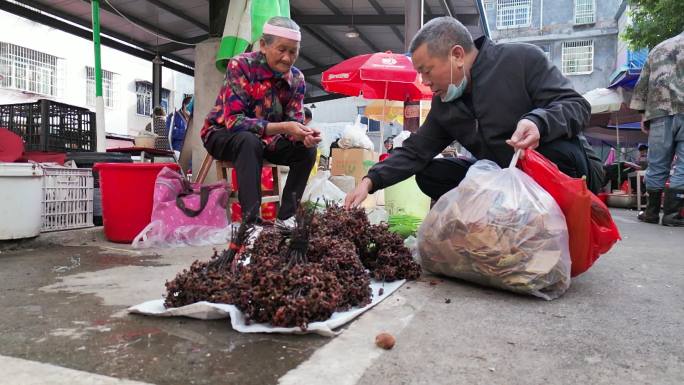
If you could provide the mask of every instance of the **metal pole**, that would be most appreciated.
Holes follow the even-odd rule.
[[[382,119],[380,123],[380,149],[382,149],[384,145],[384,129],[383,124],[386,120],[386,106],[387,102],[388,88],[389,83],[387,80],[385,83],[384,97],[383,102]]]
[[[622,155],[622,151],[620,146],[620,142],[619,119],[619,110],[615,112],[616,135],[617,158],[618,167],[617,172],[618,170],[617,176],[618,182],[618,189],[621,189],[622,180],[621,179],[621,170],[622,166],[621,164],[622,158],[621,153]]]
[[[424,1],[422,0],[405,1],[405,53],[409,51],[410,42],[423,25]],[[404,118],[403,129],[415,133],[420,125],[420,109],[421,101],[414,102],[404,101]],[[413,113],[416,107],[418,108],[418,112],[417,116]],[[408,110],[412,114],[407,114]]]
[[[94,52],[96,100],[96,150],[99,152],[106,152],[106,143],[104,107],[101,61],[100,28],[100,11],[99,0],[91,0]]]
[[[153,103],[152,107],[161,106],[162,96],[162,66],[163,62],[158,54],[152,61],[153,65],[153,77],[152,75],[153,83]],[[170,113],[169,111],[165,111],[166,114]]]
[[[405,4],[405,52],[408,52],[410,43],[415,34],[419,31],[423,24],[423,17],[424,7],[423,0],[415,0],[411,1],[406,1]]]

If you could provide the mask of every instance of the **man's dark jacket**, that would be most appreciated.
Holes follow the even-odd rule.
[[[504,142],[513,135],[520,119],[525,118],[534,122],[540,130],[540,146],[552,145],[555,140],[571,140],[575,143],[579,143],[575,137],[582,131],[589,119],[590,113],[590,104],[571,87],[569,80],[554,66],[550,63],[540,48],[530,44],[518,43],[495,44],[485,36],[474,42],[479,51],[471,71],[471,90],[455,101],[445,103],[437,96],[433,98],[431,109],[423,125],[387,158],[370,169],[368,175],[373,184],[373,191],[395,184],[421,171],[438,153],[455,140],[465,147],[477,160],[486,159],[492,160],[502,167],[508,167],[514,150]]]

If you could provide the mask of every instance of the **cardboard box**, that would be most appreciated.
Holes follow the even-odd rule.
[[[334,148],[332,151],[332,160],[331,173],[333,176],[342,175],[354,176],[357,185],[366,174],[370,167],[377,162],[377,157],[375,153],[369,150],[357,148],[349,149]]]

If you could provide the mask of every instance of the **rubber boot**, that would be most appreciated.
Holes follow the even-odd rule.
[[[664,215],[661,223],[665,226],[669,226],[684,227],[684,218],[682,215],[682,211],[684,211],[684,189],[668,189],[665,194],[665,198],[663,206]]]
[[[638,219],[643,222],[656,224],[660,222],[660,212],[661,200],[663,192],[662,190],[648,190],[648,199],[646,208],[638,214]]]

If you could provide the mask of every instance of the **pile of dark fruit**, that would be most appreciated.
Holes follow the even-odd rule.
[[[265,226],[250,248],[245,247],[252,229],[243,223],[233,237],[229,249],[220,254],[216,253],[209,262],[194,261],[189,270],[184,270],[171,281],[167,281],[166,307],[178,307],[201,301],[235,304],[245,315],[248,322],[269,323],[274,326],[290,327],[298,326],[304,330],[310,322],[326,320],[335,312],[364,306],[371,302],[370,278],[387,282],[402,279],[417,279],[421,273],[420,266],[412,259],[410,251],[404,247],[401,237],[388,231],[385,225],[375,226],[370,224],[363,209],[348,210],[330,205],[323,214],[300,208],[296,217],[296,227],[290,231],[283,231],[272,226]]]

